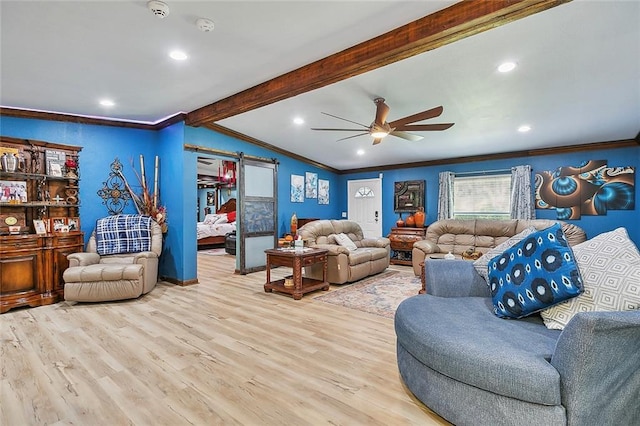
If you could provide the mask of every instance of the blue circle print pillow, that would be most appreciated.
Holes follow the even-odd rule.
[[[560,223],[534,233],[490,261],[488,267],[488,281],[491,292],[495,315],[504,318],[521,318],[576,296],[583,291],[582,280],[571,249],[568,245]]]

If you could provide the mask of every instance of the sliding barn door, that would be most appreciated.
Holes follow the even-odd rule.
[[[239,163],[240,169],[238,218],[240,218],[240,230],[238,234],[241,238],[240,251],[240,273],[245,274],[265,269],[266,263],[265,250],[276,247],[277,241],[277,164],[275,160],[250,158],[241,154]]]

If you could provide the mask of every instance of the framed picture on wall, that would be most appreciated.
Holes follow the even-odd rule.
[[[329,180],[318,179],[318,204],[327,205],[329,204]]]
[[[415,180],[413,181],[400,181],[394,183],[394,208],[395,212],[414,212],[421,208],[425,208],[425,180]]]
[[[291,187],[290,191],[291,195],[290,202],[296,202],[300,203],[304,202],[304,176],[299,175],[295,175],[291,174]]]
[[[206,198],[208,207],[209,206],[213,206],[215,203],[215,192],[211,191],[208,191]]]
[[[306,172],[305,175],[305,198],[318,198],[318,192],[317,188],[318,184],[318,176],[316,173]]]

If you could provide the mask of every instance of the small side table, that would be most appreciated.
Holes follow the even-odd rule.
[[[393,227],[391,232],[388,237],[390,240],[390,246],[392,253],[390,260],[390,264],[412,265],[412,254],[413,244],[417,241],[425,239],[427,227],[418,228],[412,227]]]
[[[264,286],[265,293],[275,291],[291,295],[294,300],[300,300],[304,294],[320,289],[325,290],[329,290],[330,285],[327,281],[327,258],[328,250],[324,249],[306,248],[302,251],[295,251],[295,249],[269,249],[265,250],[266,256],[266,282]],[[271,265],[278,266],[284,266],[293,268],[293,287],[285,287],[285,279],[271,281]],[[313,279],[302,276],[302,268],[317,263],[323,263],[323,276],[322,280]]]

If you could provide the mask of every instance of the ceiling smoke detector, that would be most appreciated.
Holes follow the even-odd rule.
[[[209,32],[213,30],[214,28],[214,23],[212,20],[205,18],[198,18],[196,21],[196,25],[198,29],[204,32]]]
[[[157,0],[152,0],[147,2],[147,6],[150,11],[156,16],[161,19],[166,17],[170,13],[169,8],[167,4],[161,1]]]

